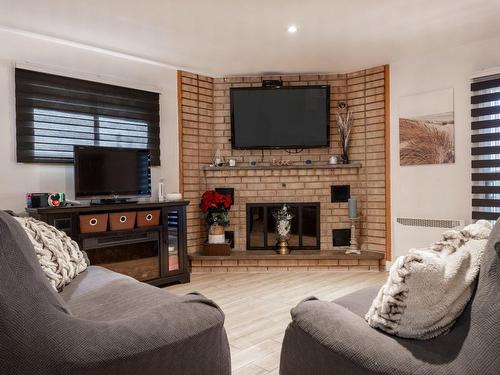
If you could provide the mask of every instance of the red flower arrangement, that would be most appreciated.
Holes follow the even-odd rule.
[[[201,198],[201,202],[199,206],[201,210],[205,215],[205,218],[209,226],[215,224],[226,226],[229,224],[229,217],[228,212],[232,204],[232,200],[230,195],[221,194],[215,191],[206,191]]]

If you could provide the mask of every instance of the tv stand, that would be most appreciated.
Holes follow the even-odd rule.
[[[64,232],[79,244],[80,248],[86,251],[92,265],[101,266],[130,276],[153,285],[161,285],[177,282],[189,282],[190,277],[187,253],[187,215],[186,208],[189,202],[185,201],[159,202],[146,202],[132,203],[128,202],[124,204],[105,204],[58,207],[33,208],[27,209],[29,215],[45,222]],[[106,214],[113,214],[131,211],[141,213],[153,211],[159,212],[160,218],[158,225],[144,226],[135,225],[133,229],[99,232],[82,232],[80,226],[80,216],[87,216]]]
[[[119,198],[113,199],[115,198],[111,198],[109,199],[101,199],[97,201],[95,201],[91,200],[90,205],[104,205],[123,204],[131,204],[138,203],[138,201],[136,200],[130,200],[126,198]]]

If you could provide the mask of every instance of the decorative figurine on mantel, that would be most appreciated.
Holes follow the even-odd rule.
[[[224,161],[222,156],[221,151],[218,147],[215,153],[213,164],[215,167],[219,167],[223,165]]]
[[[276,221],[276,231],[278,239],[278,250],[279,254],[284,255],[291,253],[288,246],[288,241],[290,237],[291,227],[291,221],[295,215],[289,211],[289,207],[285,203],[281,208],[273,213],[273,215]]]
[[[338,157],[335,155],[331,155],[333,156],[330,156],[328,163],[330,165],[337,165],[338,163]]]
[[[272,161],[272,165],[275,166],[290,166],[291,164],[291,160],[285,159],[277,159],[273,158]]]
[[[339,131],[340,139],[340,144],[342,148],[342,153],[341,157],[343,164],[349,164],[348,150],[350,138],[350,134],[353,124],[352,111],[349,110],[345,102],[339,102],[338,106],[338,110],[336,114],[337,120],[337,126]]]
[[[348,198],[348,215],[351,222],[351,232],[350,247],[346,250],[345,254],[352,254],[357,255],[361,254],[358,244],[356,236],[356,226],[355,224],[359,217],[357,213],[357,202],[356,198]]]

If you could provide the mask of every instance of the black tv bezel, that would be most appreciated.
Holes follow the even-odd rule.
[[[302,149],[325,148],[330,148],[330,85],[304,85],[302,86],[293,86],[271,87],[238,87],[230,88],[230,107],[231,129],[231,145],[232,149],[241,150],[253,150],[276,149]],[[235,145],[234,128],[234,117],[233,98],[233,94],[235,91],[252,90],[286,90],[309,89],[313,88],[326,88],[327,92],[326,101],[327,102],[325,115],[327,120],[327,125],[326,129],[327,133],[326,140],[326,144],[322,145],[304,145],[302,144],[282,146],[245,146],[243,147]]]
[[[113,147],[91,146],[85,146],[75,145],[73,150],[74,154],[74,183],[75,199],[109,199],[107,198],[116,199],[124,198],[145,197],[151,197],[152,192],[151,181],[151,151],[148,149],[133,148]],[[117,151],[115,152],[126,151],[147,152],[149,155],[149,161],[148,165],[149,173],[149,192],[146,194],[140,194],[136,191],[132,192],[102,192],[85,195],[80,195],[78,189],[80,180],[78,171],[79,165],[78,161],[80,150],[89,150],[87,149],[109,151]]]

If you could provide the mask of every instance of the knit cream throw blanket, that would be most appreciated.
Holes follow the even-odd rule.
[[[433,244],[428,248],[411,249],[408,255],[397,258],[391,268],[387,282],[383,285],[365,317],[370,326],[400,337],[424,340],[429,339],[448,332],[465,307],[473,292],[475,281],[479,271],[481,256],[492,228],[489,222],[481,220],[460,230],[449,230],[442,235],[442,240]]]
[[[46,223],[29,217],[25,218],[18,217],[17,220],[23,227],[34,247],[38,260],[50,283],[58,292],[80,273],[87,269],[87,264],[76,242],[72,240],[65,233]]]

